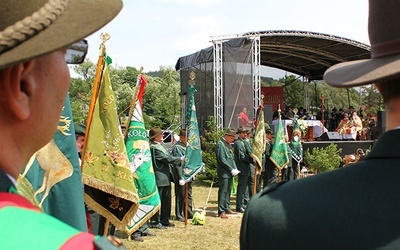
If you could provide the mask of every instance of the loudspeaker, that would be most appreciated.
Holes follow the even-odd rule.
[[[384,111],[378,111],[377,114],[377,127],[381,127],[385,128],[386,126],[386,112]]]
[[[342,139],[339,133],[337,132],[326,132],[320,136],[320,139],[323,141],[331,141],[340,140]]]
[[[384,133],[385,131],[385,127],[373,127],[370,129],[371,133],[371,139],[374,140],[378,139],[380,135]]]

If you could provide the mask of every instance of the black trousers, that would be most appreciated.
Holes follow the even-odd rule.
[[[161,186],[163,187],[158,187],[158,191],[160,196],[161,204],[160,212],[159,210],[153,217],[152,215],[151,221],[152,225],[156,225],[160,223],[164,225],[169,225],[169,220],[171,213],[171,186]]]
[[[219,182],[218,199],[218,215],[219,215],[226,212],[227,211],[231,210],[230,207],[230,199],[232,184],[233,177],[229,177],[231,178],[219,178]]]

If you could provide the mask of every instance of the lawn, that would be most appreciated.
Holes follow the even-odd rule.
[[[190,219],[185,227],[185,223],[174,220],[174,208],[175,198],[173,194],[172,201],[173,205],[171,215],[172,215],[171,222],[175,224],[175,227],[166,229],[149,229],[158,235],[154,237],[144,237],[144,242],[131,241],[127,239],[127,235],[123,232],[117,230],[116,235],[123,240],[127,249],[174,249],[178,250],[185,249],[239,249],[239,237],[242,214],[230,215],[228,219],[223,219],[216,217],[217,209],[217,199],[218,187],[211,188],[211,192],[207,204],[206,203],[210,190],[210,186],[204,186],[193,184],[193,206],[195,210],[202,209],[206,206],[206,224],[203,226],[190,225]],[[231,208],[235,210],[235,195],[231,196]],[[172,195],[174,190],[172,186]]]

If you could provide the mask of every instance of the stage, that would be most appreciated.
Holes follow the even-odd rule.
[[[311,152],[313,148],[318,147],[326,147],[332,143],[336,144],[338,148],[342,148],[341,156],[343,159],[344,155],[350,154],[354,154],[359,147],[365,151],[373,147],[374,142],[373,140],[369,140],[367,141],[317,141],[303,142],[303,152],[306,152],[308,148]]]

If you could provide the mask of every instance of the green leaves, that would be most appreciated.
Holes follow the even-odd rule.
[[[331,143],[327,147],[323,148],[317,147],[313,148],[311,154],[309,148],[304,154],[304,161],[307,167],[317,171],[318,173],[323,172],[331,171],[339,167],[342,160],[340,154],[343,149],[338,149],[336,144]]]

